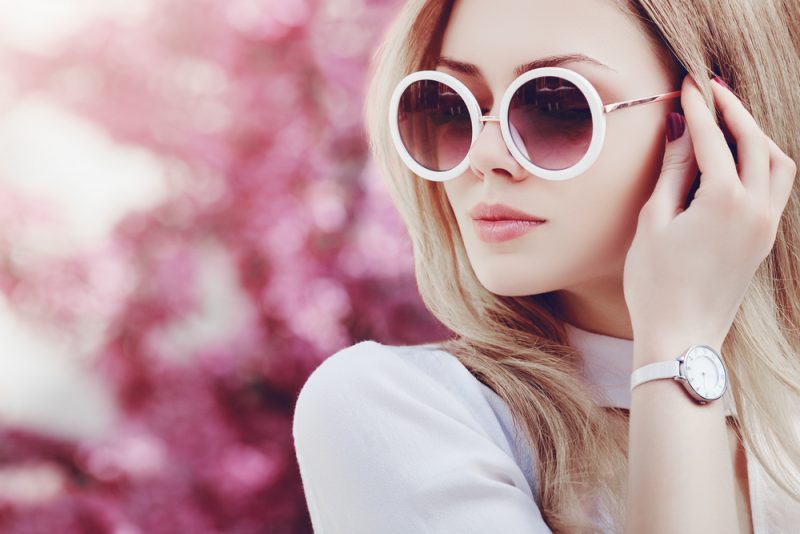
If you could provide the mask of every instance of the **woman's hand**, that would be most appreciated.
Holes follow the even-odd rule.
[[[666,145],[661,174],[652,194],[640,212],[637,229],[624,264],[624,293],[631,317],[634,339],[652,343],[668,340],[686,344],[669,348],[679,351],[693,344],[707,344],[719,350],[758,266],[768,255],[776,239],[778,225],[793,186],[797,166],[761,129],[742,103],[730,90],[715,82],[711,83],[715,100],[727,127],[737,144],[738,168],[721,128],[715,122],[702,94],[688,74],[682,82],[681,104],[685,115],[686,126],[684,134]],[[684,210],[685,200],[699,167],[701,172],[700,185],[690,206]]]

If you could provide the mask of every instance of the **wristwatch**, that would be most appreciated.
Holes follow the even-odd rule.
[[[631,391],[639,384],[652,380],[668,378],[681,382],[693,400],[700,404],[705,404],[720,398],[724,393],[727,387],[727,375],[725,366],[719,354],[712,348],[706,345],[693,345],[674,360],[653,363],[645,365],[633,371],[631,375]]]

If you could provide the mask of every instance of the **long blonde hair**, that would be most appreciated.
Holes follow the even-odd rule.
[[[567,344],[561,313],[553,293],[511,298],[493,294],[481,285],[471,267],[455,219],[441,183],[423,180],[404,167],[391,142],[386,110],[393,87],[403,76],[418,69],[433,68],[453,5],[453,0],[412,0],[406,3],[389,27],[370,65],[370,81],[364,109],[370,149],[409,233],[413,247],[416,277],[423,302],[433,315],[454,333],[442,346],[506,402],[518,426],[529,440],[538,476],[538,499],[543,517],[555,532],[593,530],[583,495],[588,489],[601,499],[612,519],[622,526],[627,489],[627,441],[627,418],[620,413],[603,409],[591,399],[576,370],[576,351]],[[732,87],[770,138],[795,161],[800,161],[800,6],[793,0],[614,0],[622,10],[640,23],[654,46],[697,80],[710,108],[714,107],[708,77],[717,73]],[[722,348],[728,369],[736,416],[727,420],[776,483],[800,502],[800,441],[790,426],[800,404],[800,290],[797,245],[800,241],[800,207],[796,188],[786,207],[774,247],[757,272]]]

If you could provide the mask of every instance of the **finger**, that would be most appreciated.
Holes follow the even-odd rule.
[[[720,112],[725,124],[736,143],[739,168],[739,176],[743,186],[765,205],[769,201],[770,169],[770,158],[768,138],[738,97],[731,91],[718,82],[710,83],[717,107]]]
[[[771,172],[769,181],[770,189],[770,208],[773,214],[774,220],[778,221],[780,218],[790,197],[797,174],[797,164],[787,156],[777,145],[772,139],[768,138]]]
[[[684,78],[681,91],[681,103],[693,143],[694,152],[701,174],[701,182],[706,183],[710,182],[723,187],[741,186],[734,160],[732,154],[725,141],[724,135],[720,128],[714,121],[709,108],[702,93],[694,80],[687,74]]]
[[[697,167],[690,133],[686,127],[685,118],[679,113],[671,113],[667,116],[666,125],[665,147],[661,172],[655,187],[648,202],[653,217],[659,224],[666,224],[684,209],[685,200],[697,173]]]

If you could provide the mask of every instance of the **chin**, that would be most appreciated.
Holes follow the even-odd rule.
[[[492,293],[500,296],[513,297],[520,297],[533,295],[551,291],[553,288],[541,283],[537,283],[536,280],[516,278],[505,273],[498,273],[492,272],[489,276],[483,275],[477,275],[482,286]]]

